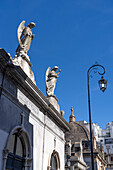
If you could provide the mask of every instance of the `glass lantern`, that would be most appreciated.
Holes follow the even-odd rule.
[[[101,91],[104,92],[106,90],[107,86],[107,79],[106,81],[103,77],[103,75],[99,81],[98,80],[99,86]]]

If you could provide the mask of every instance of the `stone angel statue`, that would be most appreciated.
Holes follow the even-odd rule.
[[[51,69],[49,66],[46,72],[46,90],[47,96],[54,96],[54,91],[57,79],[59,76],[58,75],[61,71],[60,69],[57,73],[56,71],[58,70],[58,67],[56,66],[51,70],[49,69]]]
[[[31,23],[27,25],[27,27],[24,26],[25,22],[24,19],[20,24],[18,28],[17,33],[19,44],[19,45],[16,51],[17,53],[24,52],[26,54],[27,54],[27,50],[28,51],[30,47],[31,41],[34,37],[34,33],[33,35],[32,32],[31,28],[34,28],[35,27],[35,23],[31,22]]]

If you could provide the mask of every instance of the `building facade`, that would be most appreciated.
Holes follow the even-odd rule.
[[[35,169],[42,170],[50,170],[54,169],[59,170],[64,170],[64,153],[65,139],[64,132],[69,130],[69,126],[67,122],[63,118],[59,110],[56,110],[54,106],[49,101],[41,92],[34,83],[23,70],[20,66],[14,64],[12,59],[6,51],[0,48],[0,118],[0,170],[22,170],[20,169],[28,170]]]
[[[92,123],[92,127],[96,141],[98,146],[101,147],[101,145],[102,145],[104,153],[105,153],[105,158],[107,162],[107,168],[108,170],[113,169],[113,122],[110,122],[106,124],[106,129],[102,129],[97,123]],[[88,123],[85,121],[78,121],[81,123],[86,126],[89,131],[89,123]]]

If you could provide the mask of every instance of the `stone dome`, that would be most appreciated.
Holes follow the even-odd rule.
[[[65,136],[66,140],[66,141],[71,140],[71,143],[73,143],[81,141],[89,141],[90,139],[90,135],[88,129],[82,124],[78,122],[69,122],[70,130],[71,131],[66,132]]]

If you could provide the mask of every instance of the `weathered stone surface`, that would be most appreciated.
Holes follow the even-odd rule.
[[[49,102],[53,105],[58,112],[60,112],[60,108],[57,102],[59,100],[55,97],[57,96],[48,96],[47,98]]]
[[[35,80],[34,75],[31,69],[32,64],[30,63],[29,56],[27,54],[19,53],[18,56],[16,55],[13,60],[12,59],[14,65],[19,66],[23,69],[23,70],[33,82],[35,84],[36,84]]]

